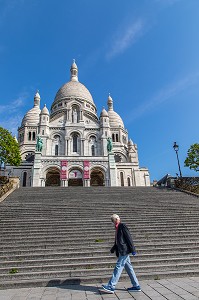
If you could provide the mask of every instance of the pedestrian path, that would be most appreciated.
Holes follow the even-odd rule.
[[[113,299],[122,300],[191,300],[195,300],[199,299],[199,277],[187,277],[183,278],[176,278],[157,280],[146,280],[140,281],[142,292],[128,292],[127,289],[130,286],[128,281],[119,282],[115,291],[115,294],[107,294],[101,290],[101,283],[97,284],[71,285],[55,287],[46,287],[28,288],[14,289],[0,290],[0,300],[115,300]]]

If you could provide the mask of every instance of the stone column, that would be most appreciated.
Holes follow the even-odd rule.
[[[68,180],[66,178],[65,180],[61,180],[61,186],[64,187],[68,187]]]
[[[41,163],[41,152],[35,152],[35,158],[33,168],[33,169],[32,186],[34,187],[38,187],[42,186],[40,175]]]
[[[81,139],[81,156],[84,156],[84,151],[85,153],[84,148],[84,143],[85,139]]]
[[[69,151],[69,147],[68,149],[69,145],[69,139],[67,138],[65,138],[65,155],[68,156]]]
[[[83,182],[83,186],[86,187],[90,187],[90,179],[84,179]]]
[[[110,152],[108,154],[109,171],[109,177],[110,175],[109,184],[111,186],[118,186],[117,177],[117,169],[114,156],[114,153]]]

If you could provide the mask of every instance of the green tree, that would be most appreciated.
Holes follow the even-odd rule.
[[[0,128],[0,166],[2,166],[2,164],[8,164],[16,166],[19,166],[21,162],[21,156],[19,146],[17,141],[16,140],[9,131],[1,127]]]
[[[199,171],[199,145],[198,143],[194,143],[196,144],[191,145],[187,153],[187,157],[184,162],[185,166],[190,168],[191,169],[195,170],[196,172]]]

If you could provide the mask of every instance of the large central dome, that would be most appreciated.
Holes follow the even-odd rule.
[[[79,98],[84,99],[92,103],[93,103],[93,99],[89,91],[82,83],[73,81],[71,81],[66,83],[58,90],[58,91],[55,97],[54,103],[62,99],[70,97]]]
[[[91,104],[95,104],[94,103],[92,96],[89,91],[83,84],[78,81],[78,70],[77,66],[75,62],[74,61],[70,69],[71,75],[70,81],[64,84],[58,91],[55,97],[54,101],[52,105],[53,106],[57,103],[64,99],[71,98],[79,98],[83,100],[85,100],[91,103]]]

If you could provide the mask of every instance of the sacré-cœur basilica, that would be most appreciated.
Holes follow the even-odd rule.
[[[139,168],[137,145],[132,140],[128,138],[128,133],[120,116],[114,111],[113,100],[109,94],[107,104],[107,110],[103,108],[98,118],[97,111],[94,101],[90,92],[78,79],[78,68],[74,60],[70,70],[70,81],[66,83],[59,89],[51,106],[50,113],[46,105],[40,110],[40,96],[38,91],[34,98],[34,106],[25,115],[18,130],[18,140],[22,157],[22,163],[19,167],[7,166],[11,175],[20,177],[20,186],[31,186],[35,187],[46,186],[61,186],[65,187],[72,186],[150,186],[149,172],[147,168]]]

